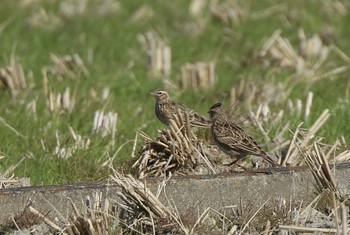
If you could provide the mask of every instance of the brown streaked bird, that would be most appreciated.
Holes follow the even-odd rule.
[[[253,155],[261,157],[270,163],[275,167],[276,164],[265,151],[263,151],[259,145],[241,128],[236,124],[228,119],[224,110],[221,103],[216,103],[211,107],[209,112],[212,123],[211,128],[212,135],[215,142],[218,147],[232,158],[236,159],[229,165],[237,163],[241,159],[249,155]]]
[[[170,120],[178,111],[188,114],[190,125],[196,127],[202,127],[209,128],[212,122],[208,119],[195,112],[195,111],[188,108],[184,105],[177,103],[171,99],[167,91],[161,89],[155,91],[150,94],[155,97],[156,101],[155,108],[155,113],[158,119],[163,123],[169,126]]]

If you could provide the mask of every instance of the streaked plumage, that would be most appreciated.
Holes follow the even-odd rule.
[[[276,163],[269,157],[267,153],[263,151],[259,145],[241,128],[236,124],[228,119],[225,112],[222,107],[222,103],[217,103],[211,107],[209,112],[212,123],[211,128],[212,135],[217,146],[224,152],[237,161],[243,158],[248,155],[253,155],[262,157],[267,161],[274,165]]]
[[[156,100],[155,109],[155,113],[158,119],[163,123],[167,125],[169,125],[170,121],[177,112],[179,111],[187,114],[189,118],[190,124],[191,126],[200,127],[204,127],[209,128],[211,124],[211,121],[192,110],[181,104],[179,104],[172,100],[171,99],[167,91],[163,90],[158,90],[151,93],[155,98]]]

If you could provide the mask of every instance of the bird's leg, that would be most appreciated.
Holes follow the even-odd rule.
[[[236,166],[243,169],[244,171],[248,171],[246,170],[248,169],[237,163],[243,158],[240,158],[242,157],[238,158],[235,160],[229,163],[223,165],[226,166],[231,166],[235,165]]]

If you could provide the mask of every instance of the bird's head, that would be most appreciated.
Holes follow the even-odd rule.
[[[212,105],[209,111],[208,112],[210,116],[211,119],[215,118],[217,115],[221,115],[223,113],[222,104],[223,103],[217,103],[213,105]]]
[[[152,95],[157,99],[155,100],[162,101],[169,99],[169,95],[167,91],[163,90],[156,90],[156,91],[149,93]]]

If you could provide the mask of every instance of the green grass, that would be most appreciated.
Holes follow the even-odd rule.
[[[59,12],[60,1],[54,3],[44,1],[25,7],[19,7],[15,1],[3,0],[0,9],[0,23],[9,20],[9,24],[0,32],[1,67],[6,67],[13,52],[26,73],[33,71],[33,87],[13,97],[5,87],[1,88],[0,116],[11,126],[25,137],[20,137],[6,126],[0,122],[0,152],[7,157],[0,161],[0,172],[4,172],[9,166],[18,162],[21,157],[30,153],[32,157],[25,160],[15,171],[16,176],[30,177],[33,184],[49,184],[103,179],[108,176],[109,170],[100,166],[125,143],[134,139],[137,131],[143,131],[154,136],[157,129],[164,127],[154,116],[154,101],[149,92],[163,86],[161,80],[150,77],[147,70],[146,56],[136,37],[150,30],[156,31],[168,44],[172,49],[172,69],[170,77],[177,85],[180,78],[180,68],[183,63],[202,61],[214,61],[217,81],[214,90],[195,92],[190,90],[179,93],[175,90],[170,91],[176,99],[202,113],[206,113],[210,106],[217,101],[222,101],[229,107],[229,90],[241,79],[250,79],[264,82],[288,84],[293,71],[276,67],[263,67],[251,56],[261,48],[265,40],[278,28],[282,29],[282,36],[289,39],[295,49],[298,44],[297,32],[302,27],[308,37],[320,32],[326,25],[334,28],[335,43],[345,54],[350,54],[350,46],[347,41],[350,36],[349,30],[346,26],[350,19],[349,15],[330,14],[316,1],[288,1],[281,10],[268,17],[252,19],[247,14],[241,23],[227,25],[210,17],[209,11],[204,14],[207,24],[201,35],[189,36],[181,27],[184,23],[196,21],[188,12],[189,1],[177,1],[173,3],[165,1],[143,1],[142,5],[152,7],[154,14],[150,19],[136,23],[130,22],[130,16],[141,6],[139,1],[121,1],[119,11],[102,16],[94,14],[96,3],[87,8],[86,14],[69,18],[61,16]],[[346,72],[335,76],[334,80],[326,78],[309,86],[307,80],[294,86],[289,98],[295,101],[298,97],[305,102],[309,90],[315,93],[311,116],[304,126],[309,127],[325,108],[330,109],[332,116],[319,133],[331,143],[339,136],[343,135],[349,141],[350,131],[348,123],[350,106],[348,100],[349,83]],[[58,55],[71,55],[78,52],[90,73],[87,77],[83,76],[76,80],[65,78],[62,82],[53,77],[49,77],[49,85],[56,92],[62,92],[68,86],[72,91],[77,88],[76,103],[72,114],[53,115],[46,109],[41,70],[43,66],[51,65],[50,56],[51,52]],[[94,112],[98,110],[110,111],[118,113],[117,134],[114,146],[109,145],[110,139],[91,133]],[[69,127],[82,136],[90,139],[91,143],[88,149],[76,151],[70,159],[58,159],[53,153],[56,146],[55,132],[59,130],[61,146],[70,146],[73,142]],[[28,26],[27,19],[41,7],[61,18],[62,26],[48,30]],[[278,4],[278,1],[265,0],[257,2],[249,1],[243,4],[249,13],[256,12]],[[119,150],[114,162],[117,167],[131,159],[132,141]],[[91,98],[90,92],[93,88],[100,96],[104,87],[110,87],[110,95],[107,101]],[[333,55],[331,62],[324,66],[337,67],[347,64],[338,57]],[[26,106],[33,99],[37,101],[37,112],[35,116],[27,111]],[[286,113],[283,121],[291,120],[294,128],[303,119]],[[282,108],[287,112],[287,104],[271,105],[271,109],[277,111]],[[93,51],[93,64],[86,63],[89,50]],[[287,25],[284,19],[293,17],[292,13],[298,16]],[[242,114],[248,111],[243,107],[237,107]],[[142,110],[137,116],[133,111],[138,108]]]

